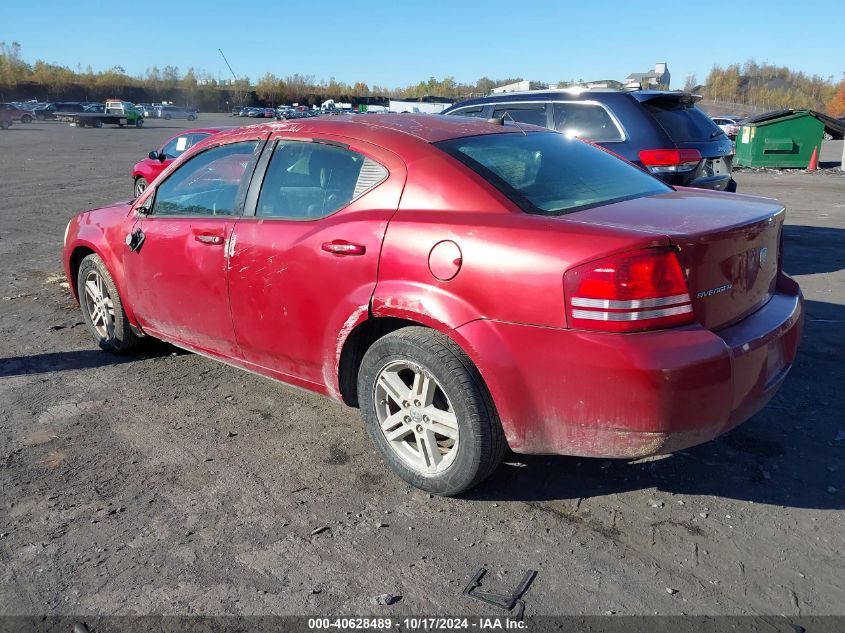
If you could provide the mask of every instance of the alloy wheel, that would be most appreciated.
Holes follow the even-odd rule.
[[[446,393],[435,377],[421,365],[405,360],[390,362],[379,371],[374,387],[374,402],[379,425],[392,451],[410,467],[424,475],[434,475],[447,469],[456,458],[459,439],[459,430],[457,417]]]
[[[115,319],[114,303],[110,296],[104,279],[97,271],[93,270],[86,275],[84,287],[85,305],[93,328],[102,339],[109,340],[114,337]]]

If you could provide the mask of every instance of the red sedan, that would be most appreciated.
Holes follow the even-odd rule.
[[[86,322],[103,349],[121,353],[132,350],[146,335],[359,407],[373,442],[389,466],[410,484],[438,494],[456,494],[477,484],[497,467],[507,446],[516,452],[630,458],[669,452],[704,442],[738,425],[763,407],[779,388],[794,360],[803,325],[801,289],[781,270],[783,207],[774,200],[693,189],[674,189],[603,150],[541,128],[494,125],[481,120],[411,115],[370,115],[266,124],[224,132],[189,149],[132,203],[84,212],[69,221],[63,263]]]
[[[135,164],[132,171],[134,197],[138,197],[156,177],[179,156],[189,148],[212,135],[234,128],[230,127],[220,127],[218,128],[201,128],[183,131],[168,139],[160,149],[151,151],[147,158]]]

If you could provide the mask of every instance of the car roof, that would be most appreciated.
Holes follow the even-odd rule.
[[[688,92],[659,90],[627,90],[605,89],[586,89],[570,88],[572,89],[541,90],[501,93],[474,98],[462,101],[450,106],[449,110],[467,106],[524,101],[555,101],[559,100],[610,101],[628,98],[641,102],[657,99],[674,99],[694,101],[698,101],[701,97]]]
[[[372,114],[365,117],[348,115],[308,118],[261,124],[271,132],[287,130],[309,133],[309,132],[356,137],[367,141],[372,134],[386,140],[390,138],[397,140],[410,137],[428,143],[434,143],[456,138],[501,133],[521,133],[527,131],[549,133],[549,129],[526,124],[517,126],[491,124],[485,120],[465,117],[451,117],[427,114],[422,115],[408,114]]]
[[[172,135],[168,140],[168,141],[185,135],[199,133],[215,134],[229,131],[239,129],[238,126],[221,126],[219,127],[212,127],[194,128],[180,131]]]

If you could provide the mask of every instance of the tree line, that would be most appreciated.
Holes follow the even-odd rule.
[[[841,116],[842,112],[835,112],[836,104],[833,100],[838,88],[832,76],[825,78],[765,63],[759,64],[752,59],[742,64],[734,64],[723,68],[717,65],[712,68],[701,91],[705,98],[742,104],[767,111],[787,108],[826,111],[835,116]],[[694,82],[694,77],[687,76],[687,87]]]
[[[485,76],[473,83],[459,83],[451,76],[440,79],[434,77],[402,87],[371,85],[361,81],[352,83],[335,80],[317,80],[314,75],[296,73],[281,77],[269,72],[254,82],[246,76],[220,87],[212,76],[189,67],[184,73],[176,66],[150,67],[141,75],[130,77],[120,65],[96,72],[90,67],[72,69],[38,60],[32,65],[21,59],[21,44],[0,42],[0,99],[12,99],[6,96],[34,90],[47,99],[58,100],[71,97],[97,101],[116,96],[137,101],[158,101],[167,100],[217,109],[231,105],[257,105],[257,100],[269,105],[297,102],[313,104],[329,98],[365,102],[379,98],[413,99],[428,96],[437,96],[456,100],[489,94],[493,88],[522,80],[518,78],[492,79]],[[706,98],[742,104],[765,110],[785,108],[811,108],[839,116],[845,115],[845,79],[837,86],[832,79],[750,60],[742,64],[734,64],[724,68],[714,65],[703,86],[698,86],[694,75],[687,75],[684,89],[701,91]],[[577,85],[580,81],[560,81],[560,85]]]

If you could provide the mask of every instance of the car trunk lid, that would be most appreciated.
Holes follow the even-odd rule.
[[[781,234],[785,212],[782,205],[775,200],[691,189],[679,188],[674,192],[588,209],[566,216],[567,221],[585,222],[665,236],[678,250],[678,256],[687,278],[696,321],[708,328],[715,330],[735,323],[763,306],[773,294],[780,265]]]

